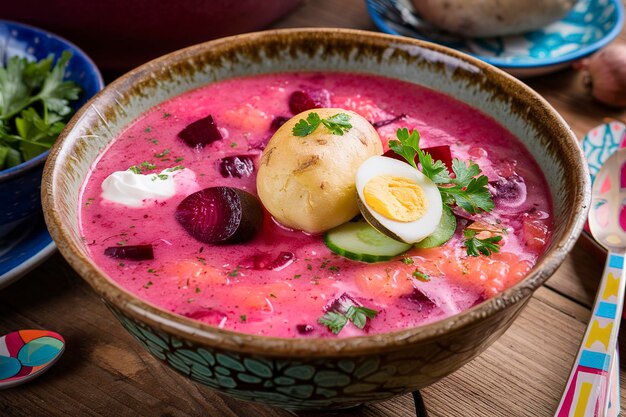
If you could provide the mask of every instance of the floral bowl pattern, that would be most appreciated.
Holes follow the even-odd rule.
[[[46,221],[58,248],[77,272],[94,288],[122,324],[153,356],[192,380],[237,398],[262,402],[290,409],[338,409],[381,400],[428,386],[464,365],[494,342],[510,325],[536,289],[555,271],[575,242],[583,226],[590,197],[589,174],[576,138],[559,115],[537,94],[507,74],[480,61],[444,47],[410,39],[362,31],[331,29],[295,29],[254,33],[208,42],[172,53],[137,68],[111,84],[77,113],[53,150],[45,168],[43,193]],[[78,198],[82,184],[94,160],[128,123],[159,102],[210,82],[237,76],[296,70],[333,70],[378,74],[424,85],[455,97],[490,115],[523,141],[544,171],[553,199],[555,222],[553,239],[544,256],[522,282],[500,294],[456,316],[420,327],[384,334],[339,339],[307,338],[285,339],[237,333],[215,328],[158,308],[132,295],[106,276],[90,259],[78,226]]]

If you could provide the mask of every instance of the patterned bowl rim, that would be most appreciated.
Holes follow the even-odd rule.
[[[566,64],[588,56],[605,46],[615,39],[621,32],[624,25],[625,15],[624,6],[620,0],[610,0],[607,5],[612,5],[616,7],[616,18],[613,25],[609,31],[604,33],[603,37],[596,41],[586,45],[571,52],[556,57],[545,59],[535,62],[509,62],[504,59],[496,57],[490,57],[468,52],[464,52],[485,62],[505,70],[542,68]],[[366,3],[369,15],[379,29],[386,33],[394,35],[404,36],[388,24],[386,19],[379,14],[372,5],[374,0],[367,0]],[[430,39],[423,37],[422,40],[429,42],[434,42]]]
[[[563,119],[540,95],[512,76],[475,58],[451,49],[419,40],[360,30],[328,28],[309,28],[305,29],[284,29],[256,32],[218,39],[176,51],[149,62],[120,77],[85,104],[70,121],[52,150],[45,167],[42,188],[42,197],[46,222],[53,238],[62,254],[83,279],[87,281],[102,298],[128,316],[151,327],[198,344],[236,352],[259,354],[274,357],[340,357],[396,351],[407,347],[431,342],[440,337],[478,326],[481,321],[528,299],[533,292],[552,275],[575,243],[583,228],[590,200],[589,172],[577,139]],[[125,91],[142,82],[153,82],[155,74],[161,73],[174,63],[193,62],[204,54],[220,57],[229,52],[244,51],[252,46],[255,50],[264,44],[283,47],[303,41],[328,43],[347,42],[351,45],[387,49],[392,46],[412,46],[465,66],[469,64],[478,68],[484,76],[481,86],[508,97],[520,99],[526,107],[516,109],[522,118],[527,114],[528,105],[538,108],[534,127],[551,139],[551,147],[563,161],[564,167],[572,171],[565,179],[570,188],[566,194],[573,211],[564,221],[563,232],[558,240],[553,240],[549,249],[525,278],[521,282],[492,298],[459,314],[427,325],[381,334],[336,339],[322,338],[282,338],[239,333],[210,326],[159,308],[137,297],[118,285],[81,252],[79,239],[75,238],[61,219],[62,203],[60,191],[63,187],[62,170],[63,160],[78,157],[71,152],[78,135],[73,135],[92,106],[114,102]]]
[[[101,74],[98,67],[86,53],[75,44],[63,37],[52,32],[33,26],[8,20],[0,19],[0,25],[5,25],[11,28],[18,28],[21,30],[26,30],[38,33],[42,36],[47,36],[53,38],[66,45],[68,49],[71,49],[74,54],[84,60],[89,66],[96,81],[97,88],[99,91],[103,89],[105,85]],[[20,176],[27,172],[38,168],[45,163],[50,151],[48,150],[37,156],[18,165],[4,170],[0,170],[0,181],[8,180],[10,178]]]

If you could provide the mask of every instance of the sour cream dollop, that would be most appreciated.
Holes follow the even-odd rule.
[[[196,175],[192,170],[184,168],[175,170],[168,168],[159,173],[143,174],[136,174],[129,170],[112,172],[101,184],[102,190],[102,198],[106,201],[121,204],[126,206],[139,208],[150,202],[159,201],[164,201],[178,194],[187,194],[197,191],[199,187],[196,181]]]

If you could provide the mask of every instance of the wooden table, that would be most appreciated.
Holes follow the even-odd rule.
[[[158,416],[208,415],[213,416],[290,416],[289,412],[231,399],[181,377],[163,366],[134,341],[58,253],[18,283],[0,292],[0,334],[23,328],[44,328],[60,332],[68,341],[65,355],[47,374],[23,386],[0,392],[0,416],[69,415]],[[423,391],[424,400],[431,416],[451,417],[484,416],[551,416],[557,404],[587,322],[601,273],[603,260],[592,257],[579,243],[548,283],[537,291],[527,307],[505,335],[483,354],[460,370]],[[527,82],[545,97],[563,116],[579,137],[607,117],[626,118],[626,112],[611,110],[589,100],[583,88],[580,74],[568,70]],[[274,27],[323,26],[376,30],[367,14],[362,0],[311,0]],[[412,396],[406,395],[396,399],[350,411],[340,415],[371,416],[416,416]],[[620,374],[622,386],[626,388],[626,373],[622,367]],[[626,353],[626,335],[620,339],[621,351]],[[623,411],[626,405],[626,389],[621,394]],[[617,42],[626,42],[626,36],[623,32]]]

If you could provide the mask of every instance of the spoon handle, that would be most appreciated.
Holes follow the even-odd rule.
[[[609,380],[611,374],[610,369],[617,352],[615,348],[617,339],[622,312],[625,280],[624,259],[624,254],[609,251],[603,275],[594,305],[593,312],[556,413],[554,417],[604,417],[605,405],[608,399],[610,385]]]

